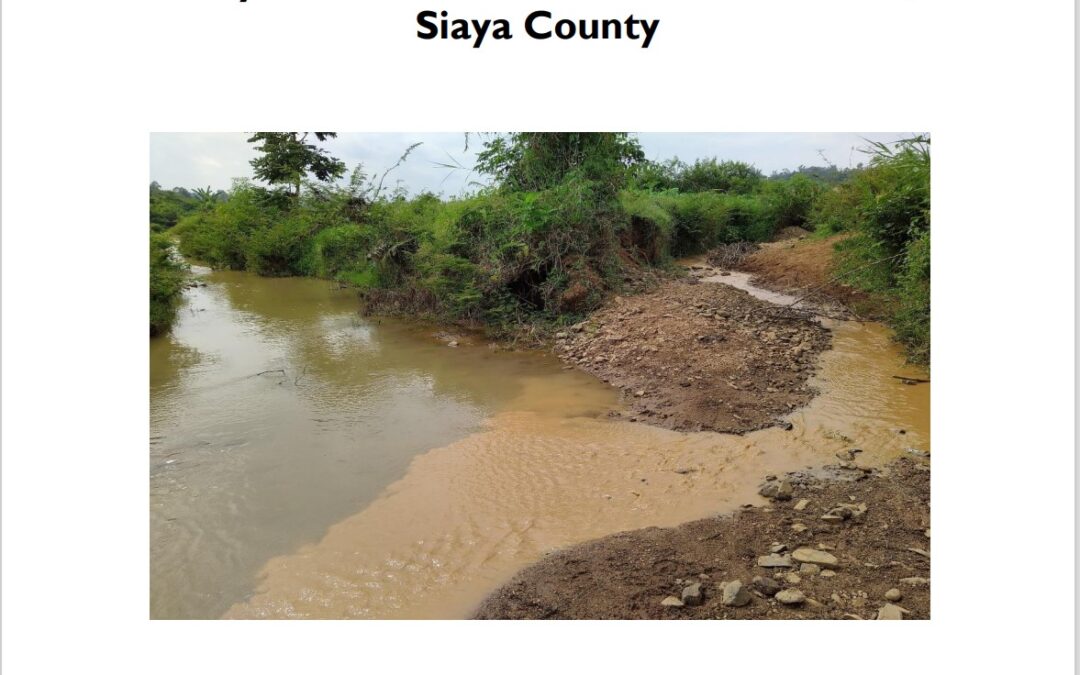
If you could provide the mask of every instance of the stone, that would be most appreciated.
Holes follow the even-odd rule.
[[[560,331],[555,334],[555,339],[560,340],[564,340],[568,338],[570,334],[564,331]]]
[[[798,585],[801,581],[801,577],[797,574],[793,572],[788,572],[790,573],[785,574],[783,578],[785,582],[792,585]]]
[[[902,595],[901,591],[897,588],[890,588],[884,595],[885,599],[891,602],[901,601]]]
[[[802,533],[809,529],[805,524],[801,523],[794,523],[791,527],[792,530],[797,533]]]
[[[740,580],[734,580],[724,585],[722,596],[722,605],[732,607],[739,607],[744,606],[751,601],[751,596]]]
[[[803,511],[810,503],[808,499],[801,499],[795,504],[794,509],[796,511]]]
[[[668,596],[662,600],[660,604],[667,607],[681,607],[685,604],[679,599],[673,596]]]
[[[770,553],[780,553],[784,552],[787,548],[786,544],[778,543],[774,542],[770,548]]]
[[[822,570],[819,576],[823,578],[831,578],[836,576],[836,572],[831,570]]]
[[[447,343],[448,348],[449,347],[455,348],[459,346],[459,345],[458,341],[454,340],[452,340]]]
[[[768,555],[759,557],[757,562],[758,566],[769,568],[774,568],[785,567],[789,568],[794,566],[791,556],[776,554],[770,554]]]
[[[843,450],[834,454],[839,459],[846,462],[852,462],[855,458],[855,453],[851,450]]]
[[[791,554],[791,558],[796,561],[802,563],[811,563],[827,569],[834,569],[839,566],[839,562],[837,558],[831,554],[826,552],[804,547],[797,549]]]
[[[877,620],[902,620],[903,609],[898,606],[890,603],[883,606],[878,610]]]
[[[800,591],[795,589],[786,589],[779,592],[775,596],[776,600],[785,605],[799,605],[805,602],[806,599],[804,594]]]
[[[907,549],[912,552],[930,559],[930,553],[920,548],[911,547]]]
[[[799,569],[799,573],[806,575],[815,575],[821,572],[821,566],[811,563],[802,563]]]
[[[766,597],[771,597],[781,590],[780,584],[772,578],[755,576],[751,582],[751,587]]]
[[[930,581],[929,579],[920,577],[905,577],[907,578],[902,578],[898,581],[903,584],[915,586],[922,586],[929,585]]]
[[[684,605],[695,606],[702,604],[703,598],[700,583],[696,582],[691,584],[683,589],[681,600]]]
[[[793,493],[793,489],[790,481],[786,480],[780,481],[780,485],[776,497],[779,500],[791,500]]]

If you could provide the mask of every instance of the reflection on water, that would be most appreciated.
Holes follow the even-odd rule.
[[[258,570],[267,560],[319,540],[330,525],[363,508],[389,484],[402,476],[414,455],[469,435],[508,401],[517,397],[529,378],[549,378],[575,394],[574,414],[599,415],[615,404],[614,395],[590,377],[562,370],[555,359],[535,354],[501,354],[479,344],[450,349],[427,331],[393,322],[358,318],[356,295],[315,279],[273,279],[195,268],[207,285],[189,290],[172,334],[151,340],[150,536],[151,616],[163,618],[214,618],[252,591]],[[537,410],[551,408],[552,401],[536,400]]]
[[[461,618],[515,572],[553,549],[623,530],[649,526],[668,526],[758,501],[755,488],[763,475],[836,461],[834,452],[859,445],[861,464],[882,464],[912,447],[929,450],[929,386],[904,386],[891,375],[919,373],[908,367],[883,327],[872,324],[829,322],[834,334],[833,349],[823,354],[814,384],[824,393],[790,417],[793,430],[766,429],[741,436],[711,433],[682,433],[594,417],[577,417],[574,413],[597,407],[583,391],[594,385],[543,374],[521,378],[513,398],[477,432],[414,458],[406,474],[366,508],[334,525],[321,540],[270,560],[261,570],[256,594],[228,609],[227,618]],[[574,395],[581,397],[573,408],[559,403]]]

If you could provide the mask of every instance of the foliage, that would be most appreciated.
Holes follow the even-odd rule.
[[[761,184],[763,180],[762,173],[747,163],[736,161],[719,161],[713,159],[698,160],[692,165],[682,168],[676,179],[675,187],[682,192],[704,192],[708,191],[746,195],[754,192]]]
[[[186,266],[174,256],[171,242],[163,235],[150,233],[149,298],[150,305],[149,316],[151,336],[167,331],[173,323],[187,276]]]
[[[808,168],[767,179],[746,163],[716,160],[648,162],[633,137],[615,133],[519,133],[488,137],[476,168],[494,178],[494,184],[468,197],[445,199],[427,192],[410,198],[402,188],[385,188],[387,175],[406,160],[414,146],[408,147],[398,162],[380,175],[369,175],[358,165],[345,185],[315,179],[298,188],[261,188],[247,181],[236,181],[226,200],[186,190],[183,197],[194,206],[180,215],[174,229],[182,254],[215,267],[250,270],[263,275],[310,275],[336,279],[361,289],[373,310],[432,314],[444,319],[482,323],[497,332],[508,333],[526,325],[561,325],[578,319],[601,302],[604,295],[640,278],[647,268],[727,243],[768,240],[782,226],[807,226],[822,232],[851,231],[838,254],[840,267],[853,284],[891,299],[893,325],[915,358],[929,358],[929,151],[917,142],[874,148],[870,163],[836,186],[815,178]]]
[[[838,247],[839,271],[849,283],[888,299],[891,308],[889,320],[914,361],[929,362],[930,351],[930,138],[918,136],[890,145],[872,144],[870,165],[846,183],[828,191],[813,208],[811,223],[822,232],[849,231],[853,234]]]
[[[644,160],[644,154],[637,140],[624,133],[562,133],[520,132],[496,137],[486,142],[483,149],[478,155],[476,170],[493,177],[497,185],[508,191],[533,191],[551,188],[561,183],[573,173],[585,180],[596,182],[600,188],[612,194],[623,186],[631,167]]]
[[[848,180],[864,166],[860,163],[855,168],[841,169],[832,163],[826,166],[810,166],[800,165],[797,169],[774,172],[770,175],[769,180],[784,180],[799,176],[803,176],[828,185],[838,185]]]
[[[763,193],[770,203],[776,227],[804,227],[808,222],[815,203],[826,189],[825,185],[801,173],[797,173],[789,178],[778,180],[770,180],[763,185]]]
[[[336,137],[335,132],[255,132],[248,143],[262,143],[255,148],[262,155],[250,161],[255,177],[271,185],[287,185],[293,189],[292,197],[299,199],[302,181],[310,174],[318,181],[327,182],[342,177],[346,168],[343,162],[329,155],[326,150],[306,141],[309,135],[313,133],[318,141]]]

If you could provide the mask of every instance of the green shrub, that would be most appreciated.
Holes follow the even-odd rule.
[[[174,256],[171,242],[161,234],[151,234],[149,246],[150,257],[149,262],[149,320],[151,336],[167,331],[174,322],[187,275],[186,266]]]
[[[773,210],[773,216],[776,228],[791,227],[806,227],[815,204],[825,190],[824,184],[803,174],[799,173],[787,179],[771,180],[765,183],[764,193]]]

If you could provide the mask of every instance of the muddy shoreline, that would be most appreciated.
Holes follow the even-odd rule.
[[[523,570],[482,602],[473,619],[929,619],[930,529],[929,454],[917,450],[878,469],[856,464],[862,449],[852,447],[836,453],[841,462],[765,478],[759,491],[770,503],[668,528],[649,528],[615,534],[558,551]],[[849,315],[860,298],[830,285],[813,309],[801,311],[752,298],[746,291],[715,283],[731,273],[706,264],[689,266],[690,278],[670,281],[645,295],[615,299],[572,330],[557,336],[555,351],[564,361],[619,388],[634,420],[678,430],[740,433],[771,426],[792,429],[782,416],[808,404],[817,392],[808,384],[822,352],[831,347],[831,332],[812,316]],[[829,248],[815,243],[785,265],[795,243],[776,242],[731,262],[730,268],[763,272],[752,285],[780,292],[801,292],[828,275]]]
[[[560,551],[524,570],[483,602],[472,618],[489,619],[930,619],[930,518],[929,465],[925,460],[899,459],[881,470],[830,466],[776,477],[791,484],[791,498],[669,528],[652,528],[616,534]]]

